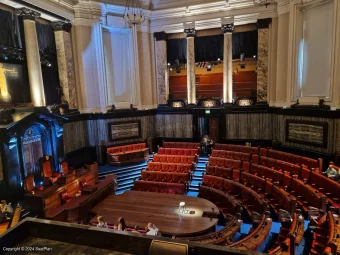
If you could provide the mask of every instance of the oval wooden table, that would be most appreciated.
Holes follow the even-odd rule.
[[[219,210],[214,204],[207,200],[201,198],[179,195],[150,192],[134,191],[127,191],[120,195],[111,195],[95,206],[91,211],[97,215],[91,219],[91,223],[97,222],[97,217],[102,215],[108,224],[117,225],[117,221],[119,217],[124,217],[127,227],[134,227],[137,223],[143,230],[146,226],[150,222],[158,227],[160,233],[173,236],[190,236],[199,234],[214,230],[218,220],[216,216],[219,214]],[[187,213],[179,213],[179,203],[185,201]],[[203,215],[212,215],[211,218]]]

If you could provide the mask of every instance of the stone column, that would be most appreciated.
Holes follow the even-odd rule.
[[[233,97],[233,90],[232,63],[232,35],[234,28],[234,24],[232,23],[228,23],[226,24],[222,24],[222,28],[224,35],[224,43],[223,64],[223,102],[226,103],[232,103]]]
[[[196,104],[196,88],[195,67],[195,52],[194,39],[196,31],[195,28],[188,28],[184,30],[184,34],[185,32],[187,36],[187,94],[188,104]]]
[[[156,32],[155,34],[154,32],[155,42],[155,48],[156,66],[156,70],[157,92],[157,96],[158,104],[166,104],[167,102],[168,97],[169,93],[168,82],[166,81],[167,75],[167,46],[166,42],[167,38],[167,34],[164,32]]]
[[[276,84],[277,62],[277,50],[278,28],[278,18],[273,18],[272,22],[269,26],[269,63],[268,80],[269,82],[267,95],[268,93],[268,100],[269,106],[273,107],[275,106],[276,96]]]
[[[40,17],[40,13],[34,11],[27,8],[21,8],[17,10],[17,14],[23,17],[25,40],[26,55],[28,72],[29,82],[30,85],[31,99],[34,105],[38,107],[45,106],[45,100],[44,89],[40,59],[38,43],[36,30],[35,19],[36,17]]]
[[[271,22],[271,18],[267,19],[264,19],[258,20],[257,24],[258,26],[258,48],[257,71],[257,102],[267,102],[268,98],[267,92],[268,84],[268,66],[269,60],[268,56],[269,38],[269,25]]]
[[[71,34],[70,35],[71,24],[60,21],[56,22],[52,22],[51,24],[54,29],[55,40],[57,53],[58,69],[60,84],[62,88],[63,93],[62,100],[63,103],[67,103],[71,109],[77,108],[77,98],[75,76],[74,65],[72,49]]]

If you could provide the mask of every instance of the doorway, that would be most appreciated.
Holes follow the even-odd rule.
[[[198,130],[197,135],[199,140],[203,140],[202,139],[204,135],[209,135],[209,136],[214,142],[215,143],[219,141],[219,118],[217,117],[205,116],[203,117],[198,117]]]

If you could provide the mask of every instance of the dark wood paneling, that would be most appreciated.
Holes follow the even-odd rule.
[[[234,72],[233,77],[234,84],[233,89],[233,96],[236,97],[245,97],[256,96],[257,88],[257,73],[254,71],[240,71],[240,72],[236,74]]]

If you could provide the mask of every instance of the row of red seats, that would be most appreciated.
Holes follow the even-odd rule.
[[[240,169],[242,165],[242,162],[239,160],[228,159],[222,158],[210,157],[209,160],[209,165],[214,166],[224,167],[236,169]]]
[[[246,161],[250,161],[251,159],[251,153],[247,153],[231,151],[219,150],[214,149],[212,152],[211,156],[213,157],[217,157],[231,159]]]
[[[297,177],[302,180],[306,187],[307,187],[314,193],[318,193],[319,196],[325,195],[329,203],[335,208],[339,208],[340,204],[339,198],[340,190],[340,184],[314,171],[305,168],[301,168],[301,173],[293,176]],[[287,191],[291,187],[292,177],[290,173],[288,172],[285,173],[271,168],[247,162],[243,162],[243,170],[259,176],[263,178],[268,178],[273,182],[277,182],[279,186],[284,187]]]
[[[295,209],[296,204],[296,200],[289,195],[286,191],[277,187],[271,183],[269,179],[267,180],[258,176],[242,171],[241,172],[238,170],[225,168],[208,166],[206,172],[209,176],[212,172],[214,176],[222,177],[227,179],[231,179],[241,183],[250,188],[259,194],[268,196],[268,199],[271,203],[272,207],[276,210],[283,208],[288,211],[293,213]],[[213,171],[215,167],[215,173]]]
[[[192,164],[169,163],[151,162],[148,162],[148,168],[146,168],[150,171],[154,171],[171,172],[177,172],[188,173],[193,171],[194,169],[194,165]]]
[[[237,152],[250,153],[257,155],[262,155],[260,156],[268,157],[280,160],[294,164],[302,166],[304,166],[309,169],[318,169],[320,173],[321,171],[322,173],[322,165],[323,161],[322,158],[317,159],[314,159],[293,154],[276,150],[264,148],[256,147],[252,147],[239,145],[225,144],[215,144],[214,149],[217,150],[233,151]]]
[[[325,222],[319,223],[313,233],[313,237],[312,248],[310,252],[310,254],[315,255],[323,254],[324,255],[328,254],[333,255],[339,254],[338,246],[340,246],[340,244],[336,242],[337,234],[337,227],[333,216],[331,212],[329,211],[327,215],[327,219]]]
[[[203,175],[203,181],[202,185],[218,189],[226,192],[231,195],[235,196],[235,198],[242,201],[244,206],[251,214],[254,212],[261,214],[267,211],[268,206],[266,202],[255,192],[241,184],[237,182],[219,177],[212,176],[208,175]]]
[[[155,192],[162,193],[177,194],[184,195],[186,192],[186,184],[174,183],[156,182],[139,180],[135,180],[134,183],[132,190],[142,191]]]
[[[234,215],[242,213],[242,206],[234,197],[230,196],[221,190],[206,186],[201,185],[199,188],[199,192],[198,197],[200,197],[208,200],[212,202],[219,208],[222,213],[226,216],[227,214]]]
[[[240,145],[226,144],[221,144],[217,143],[214,145],[214,149],[218,150],[233,151],[247,153],[259,154],[259,147],[253,147]]]
[[[192,149],[174,148],[165,148],[159,147],[158,150],[158,154],[163,155],[179,155],[194,156],[199,154],[199,152],[197,148],[196,149]]]
[[[258,164],[279,170],[288,172],[292,175],[296,175],[300,176],[302,168],[302,166],[298,165],[291,164],[291,163],[280,160],[275,159],[267,157],[261,156],[260,155],[258,162],[254,161],[253,162],[257,164]]]
[[[164,142],[163,140],[163,147],[166,148],[183,148],[192,149],[196,149],[200,147],[200,143],[184,142]]]
[[[268,149],[266,154],[262,156],[264,156],[277,159],[299,165],[303,165],[307,167],[309,169],[317,169],[322,172],[322,159],[320,158],[317,160],[306,157],[285,152],[275,150],[271,149]]]
[[[171,163],[175,163],[190,164],[194,162],[197,162],[197,156],[189,156],[171,155],[164,155],[154,154],[153,157],[153,162]]]
[[[165,172],[151,171],[145,171],[145,170],[141,172],[141,180],[148,181],[161,182],[180,183],[186,183],[190,181],[190,174],[188,173]]]

